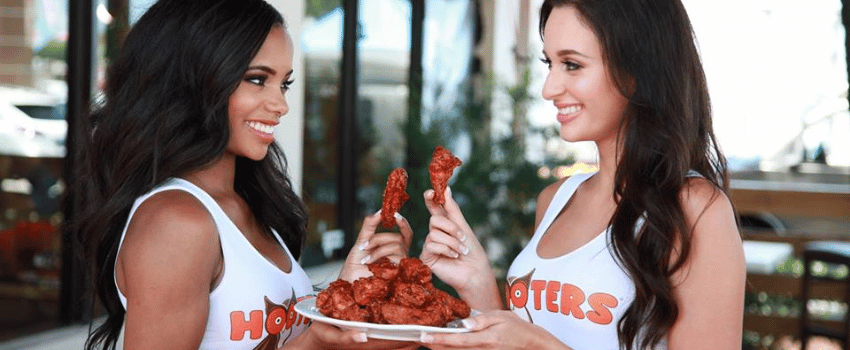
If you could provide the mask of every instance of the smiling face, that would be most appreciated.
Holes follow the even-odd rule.
[[[572,142],[583,141],[594,141],[598,144],[616,142],[616,136],[627,105],[627,99],[622,95],[614,84],[603,56],[602,48],[595,34],[584,22],[580,13],[572,6],[561,6],[553,9],[545,25],[543,33],[543,46],[544,62],[548,64],[549,70],[542,92],[544,98],[553,102],[558,111],[556,117],[560,125],[560,135],[562,139]]]
[[[228,114],[231,133],[226,152],[233,155],[245,157],[257,161],[263,159],[268,151],[268,146],[275,140],[273,130],[280,118],[289,111],[285,95],[291,83],[293,52],[292,40],[284,28],[279,25],[274,25],[255,57],[251,61],[239,84],[228,100]]]

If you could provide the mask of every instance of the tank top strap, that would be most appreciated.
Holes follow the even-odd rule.
[[[244,254],[260,254],[256,250],[241,234],[235,235],[226,234],[229,230],[233,232],[240,232],[236,226],[212,196],[196,185],[186,180],[178,178],[173,178],[168,181],[179,186],[176,186],[189,192],[201,201],[213,217],[216,224],[219,228],[218,232],[226,262],[230,260],[232,264],[236,262],[234,258],[238,258]],[[276,230],[272,229],[272,235],[275,239],[284,249],[291,261],[295,261],[288,248],[279,235]]]
[[[594,172],[573,175],[563,182],[556,192],[548,206],[541,221],[536,229],[532,240],[538,240],[544,231],[545,232],[568,202],[577,189],[580,184],[595,174]]]

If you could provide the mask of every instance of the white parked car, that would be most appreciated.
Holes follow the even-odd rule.
[[[67,133],[67,122],[65,118],[65,98],[55,96],[36,90],[22,87],[0,86],[0,155],[43,158],[61,158],[65,156],[66,152],[65,142]]]

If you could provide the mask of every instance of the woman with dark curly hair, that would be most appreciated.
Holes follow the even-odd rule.
[[[263,0],[162,0],[154,4],[133,27],[109,71],[103,101],[85,124],[78,156],[80,183],[73,186],[81,207],[79,217],[71,218],[72,228],[79,234],[97,294],[109,316],[90,336],[86,348],[114,348],[123,330],[124,349],[242,349],[391,348],[407,344],[384,341],[367,342],[365,334],[310,321],[294,312],[293,305],[313,293],[312,285],[298,261],[306,235],[307,212],[287,177],[285,156],[275,141],[275,127],[288,110],[285,94],[293,82],[293,41],[287,31],[281,14]],[[402,217],[396,217],[402,233],[374,233],[381,215],[367,216],[356,243],[342,269],[340,278],[351,280],[370,274],[365,264],[386,256],[397,261],[407,254],[412,230]]]
[[[452,335],[423,335],[423,342],[436,349],[476,348],[561,349],[741,349],[745,274],[742,243],[733,208],[725,193],[728,184],[725,161],[713,135],[707,87],[688,16],[680,0],[544,0],[539,27],[543,42],[543,61],[549,68],[542,95],[554,104],[561,138],[569,142],[592,141],[598,147],[599,171],[575,175],[546,187],[538,197],[534,236],[508,269],[505,295],[510,311],[498,311],[503,308],[487,257],[448,191],[445,206],[434,204],[431,190],[424,195],[432,215],[431,226],[421,257],[442,280],[453,286],[472,307],[487,312],[466,321],[473,333]]]

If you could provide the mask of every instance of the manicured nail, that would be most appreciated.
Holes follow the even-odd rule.
[[[362,242],[358,248],[361,251],[365,250],[368,246],[369,244],[369,240]]]
[[[362,343],[364,343],[368,341],[368,338],[366,334],[361,332],[355,336],[355,342]]]
[[[452,252],[452,254],[451,254],[453,258],[458,258],[459,256],[460,255],[456,252]]]
[[[463,254],[464,255],[468,255],[469,251],[469,248],[467,246],[463,245],[461,245],[461,251]]]
[[[460,321],[466,329],[472,329],[474,325],[474,321],[468,319],[464,319]]]
[[[433,336],[424,332],[423,331],[420,335],[420,341],[424,343],[428,343],[433,341]]]
[[[397,221],[401,221],[403,218],[400,213],[396,212],[395,214],[394,212],[394,217]]]
[[[362,259],[361,259],[360,263],[362,264],[366,264],[371,258],[371,255],[367,255],[367,256]]]
[[[461,242],[465,242],[467,238],[465,234],[462,232],[457,233],[459,234],[459,239]]]

